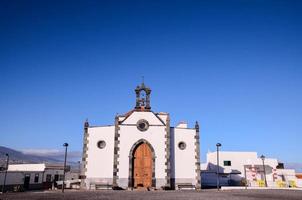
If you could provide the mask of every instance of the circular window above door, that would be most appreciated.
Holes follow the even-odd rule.
[[[149,126],[149,124],[147,120],[143,119],[142,119],[138,121],[136,125],[138,130],[143,131],[144,131],[148,130]]]

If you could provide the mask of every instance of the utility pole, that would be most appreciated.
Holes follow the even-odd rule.
[[[6,180],[8,168],[9,162],[9,154],[8,153],[4,154],[7,156],[6,166],[5,177],[4,175],[4,180],[2,188],[2,193],[6,192],[5,191]]]
[[[262,159],[263,169],[264,173],[265,187],[268,187],[267,182],[266,176],[266,172],[264,162],[265,158],[264,154],[263,156],[262,154],[260,158]]]
[[[217,189],[219,192],[219,186],[220,188],[219,184],[220,186],[219,177],[219,147],[221,147],[221,144],[219,143],[216,144],[217,150]]]
[[[63,145],[65,148],[65,155],[64,164],[63,177],[62,192],[63,193],[64,193],[65,183],[65,177],[66,165],[67,151],[68,143],[64,143]]]

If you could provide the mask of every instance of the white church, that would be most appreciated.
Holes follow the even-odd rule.
[[[100,187],[104,187],[116,189],[176,189],[183,187],[187,187],[200,189],[200,155],[199,126],[197,121],[194,128],[188,128],[186,123],[179,123],[176,127],[170,126],[170,117],[168,113],[162,112],[154,112],[151,110],[150,99],[151,89],[147,87],[143,83],[135,88],[136,97],[136,103],[135,108],[123,115],[116,115],[113,125],[99,126],[92,126],[86,121],[84,125],[83,158],[82,156],[82,187],[86,189],[96,189]]]

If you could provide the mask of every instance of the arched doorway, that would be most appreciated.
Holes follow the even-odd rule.
[[[141,140],[136,143],[133,146],[130,152],[130,157],[129,155],[130,160],[129,173],[129,187],[136,188],[148,188],[155,187],[155,158],[154,151],[152,147],[148,142],[144,140]]]

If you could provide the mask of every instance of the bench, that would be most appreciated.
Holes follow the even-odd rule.
[[[90,189],[95,190],[107,190],[112,189],[112,185],[108,183],[90,183]]]
[[[180,183],[176,185],[177,189],[182,190],[194,190],[195,189],[195,185],[193,185],[190,183]]]

